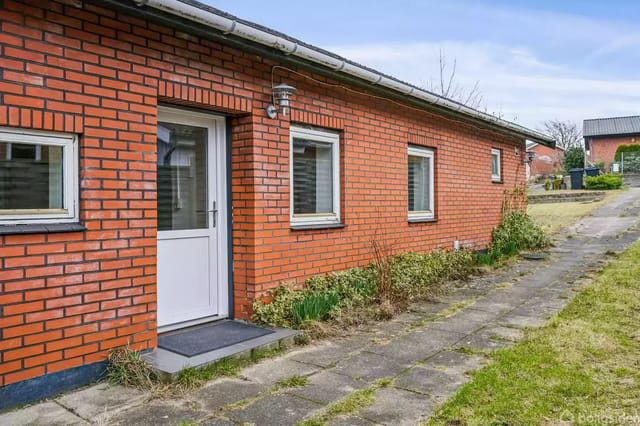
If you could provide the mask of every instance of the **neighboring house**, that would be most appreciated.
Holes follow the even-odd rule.
[[[583,127],[583,134],[585,142],[585,148],[588,153],[587,157],[593,164],[604,162],[608,171],[615,159],[615,155],[617,148],[621,145],[640,144],[640,116],[629,116],[627,117],[601,118],[584,120]]]
[[[499,222],[504,194],[525,181],[525,139],[554,146],[547,136],[455,103],[281,34],[189,0],[152,0],[141,2],[107,0],[27,2],[3,0],[0,15],[0,100],[0,169],[2,173],[0,221],[0,405],[48,394],[89,381],[102,372],[108,351],[129,343],[134,350],[154,349],[159,332],[223,318],[251,319],[253,302],[282,282],[302,282],[311,276],[371,263],[371,239],[388,240],[396,251],[453,248],[454,240],[479,250],[489,244],[491,231]],[[277,92],[275,117],[264,110],[275,101],[272,83],[296,86],[285,115],[286,93]]]
[[[530,141],[527,141],[526,147],[527,151],[535,152],[535,156],[532,162],[526,165],[526,171],[528,179],[534,178],[538,176],[545,176],[554,174],[556,170],[563,170],[563,165],[564,153],[565,149],[562,147],[557,145],[553,148],[545,145]]]

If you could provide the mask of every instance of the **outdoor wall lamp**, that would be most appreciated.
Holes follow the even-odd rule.
[[[295,93],[296,89],[295,87],[285,84],[280,84],[272,88],[274,104],[278,104],[278,108],[274,105],[269,105],[266,110],[267,114],[270,119],[275,119],[279,111],[283,117],[287,116],[288,110],[290,106],[290,100],[291,96]]]
[[[523,158],[522,163],[525,164],[531,164],[537,155],[535,151],[526,151],[525,154],[525,158]]]

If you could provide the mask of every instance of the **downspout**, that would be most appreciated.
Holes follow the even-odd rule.
[[[495,125],[505,128],[547,145],[551,143],[551,139],[545,135],[485,113],[475,110],[464,105],[447,99],[390,78],[342,59],[339,59],[282,37],[248,25],[242,22],[197,7],[179,0],[134,0],[138,6],[148,6],[218,30],[225,34],[230,34],[280,51],[287,55],[292,55],[300,58],[349,75],[403,94],[444,107],[455,112]]]

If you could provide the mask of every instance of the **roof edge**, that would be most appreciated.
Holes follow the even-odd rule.
[[[375,86],[379,86],[430,104],[435,107],[445,109],[458,115],[482,122],[553,148],[556,142],[549,136],[487,113],[476,110],[458,102],[448,99],[356,63],[278,32],[223,12],[193,0],[133,0],[137,5],[150,7],[190,21],[196,22],[219,31],[226,35],[231,35],[278,50],[286,55],[295,56],[313,65],[351,77],[355,77]]]

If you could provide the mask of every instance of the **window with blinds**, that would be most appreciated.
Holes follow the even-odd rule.
[[[303,225],[308,225],[339,222],[339,134],[332,132],[296,127],[291,127],[291,177],[292,186],[291,191],[292,211],[291,220],[292,224]]]
[[[426,148],[414,146],[408,147],[408,214],[410,220],[429,219],[434,219],[434,159],[433,150]]]

